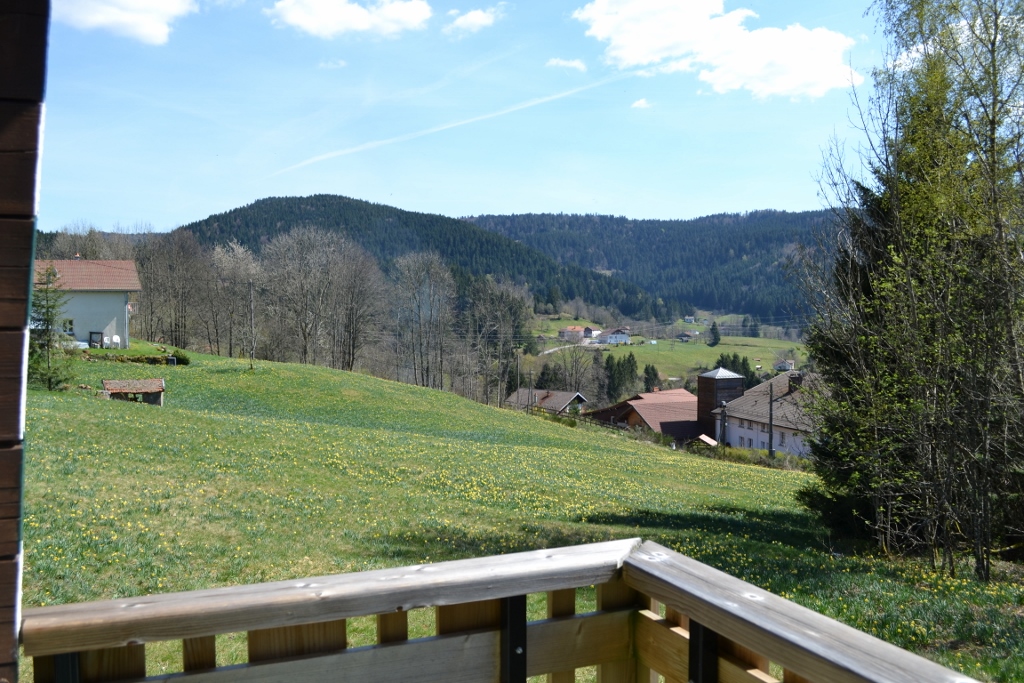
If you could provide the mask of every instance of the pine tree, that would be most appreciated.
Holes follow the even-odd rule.
[[[73,381],[72,359],[68,346],[70,340],[63,330],[64,309],[69,295],[60,287],[57,270],[52,265],[39,275],[33,291],[31,314],[32,327],[28,363],[28,382],[53,390],[58,389]]]

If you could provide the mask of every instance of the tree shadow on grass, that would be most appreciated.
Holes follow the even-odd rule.
[[[768,543],[776,542],[797,548],[822,548],[821,529],[809,515],[779,510],[760,511],[724,506],[711,506],[702,511],[683,513],[634,508],[621,512],[608,512],[589,515],[577,521],[593,524],[630,527],[636,529],[641,537],[649,538],[655,535],[672,537],[674,532],[684,532],[687,537],[695,532],[718,535],[734,535]]]

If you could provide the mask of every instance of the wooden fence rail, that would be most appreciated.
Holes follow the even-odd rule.
[[[528,676],[547,675],[548,683],[569,683],[579,668],[596,666],[601,683],[674,682],[780,683],[769,671],[784,669],[784,683],[907,682],[967,683],[972,680],[648,541],[627,540],[361,573],[25,610],[20,632],[25,654],[34,657],[36,683],[66,683],[132,680],[224,683],[246,681],[316,681],[320,680],[525,683]],[[145,643],[173,639],[182,642],[182,672],[146,678]],[[217,667],[216,634],[247,633],[248,663]],[[346,619],[376,614],[376,646],[348,647]],[[408,610],[434,607],[435,636],[409,639]],[[526,594],[545,593],[548,618],[527,622]],[[596,612],[577,613],[577,588],[596,586]]]

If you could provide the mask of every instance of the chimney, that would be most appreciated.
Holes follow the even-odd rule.
[[[74,260],[81,260],[81,258],[80,253],[77,253],[77,251],[74,257]]]
[[[792,393],[799,390],[802,385],[803,377],[803,372],[792,372],[788,374],[789,382],[789,392]]]

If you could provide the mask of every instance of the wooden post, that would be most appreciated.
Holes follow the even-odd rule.
[[[49,11],[49,0],[6,0],[0,7],[0,185],[0,261],[0,683],[15,683],[17,679],[18,617],[20,612],[22,451],[25,414],[25,363],[28,335],[27,319],[33,273],[33,248],[40,132],[43,108]]]
[[[501,683],[527,683],[527,608],[525,595],[507,597],[501,600],[501,616],[500,679]]]
[[[715,632],[690,619],[689,640],[689,683],[718,683],[718,637]]]
[[[627,585],[620,576],[606,583],[597,586],[597,609],[606,611],[636,606],[639,598],[639,594]],[[636,672],[636,665],[630,658],[622,661],[599,665],[598,670],[598,683],[633,683]]]

